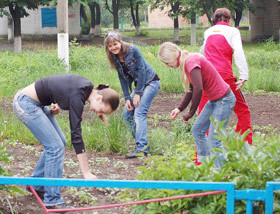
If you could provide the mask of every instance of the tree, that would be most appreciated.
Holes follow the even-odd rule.
[[[144,1],[138,0],[129,0],[130,4],[131,14],[133,24],[136,30],[136,35],[139,36],[140,36],[141,32],[140,27],[139,10],[139,8],[140,4],[144,4]],[[135,9],[135,14],[134,11],[134,7]]]
[[[22,0],[1,0],[0,3],[0,16],[7,15],[8,10],[4,9],[8,7],[10,13],[13,19],[14,29],[14,48],[15,52],[20,52],[21,50],[21,18],[25,17],[29,15],[26,9],[36,9],[41,5],[48,5],[50,1],[51,0],[28,0],[30,1]]]
[[[187,10],[194,11],[198,14],[201,15],[207,14],[206,15],[208,19],[209,23],[213,24],[211,20],[212,17],[216,9],[219,8],[223,7],[228,8],[231,12],[232,10],[232,19],[233,19],[235,23],[235,27],[239,27],[239,24],[242,17],[242,12],[246,9],[247,9],[254,13],[256,10],[256,6],[254,6],[251,2],[250,4],[250,0],[184,0],[183,3],[184,10],[182,10],[182,14],[186,17],[187,15],[185,14],[190,14],[192,13]]]
[[[155,0],[157,1],[150,0],[151,8],[151,10],[155,10],[153,9],[159,8],[162,10],[167,7],[168,8],[169,6],[168,16],[172,18],[174,21],[174,42],[179,42],[179,20],[178,18],[181,13],[182,8],[181,5],[181,1],[179,0]]]
[[[91,15],[91,27],[90,34],[97,35],[95,36],[100,36],[100,30],[101,14],[100,5],[95,1],[93,2],[88,3],[89,7],[90,7]]]
[[[135,28],[136,30],[136,34],[138,37],[141,33],[140,24],[140,15],[139,13],[141,6],[145,4],[145,0],[122,0],[121,5],[120,3],[121,12],[121,16],[124,15],[127,17],[129,17],[128,8],[130,9],[131,22]],[[125,11],[125,14],[122,14],[123,11]]]
[[[105,1],[105,6],[108,11],[113,15],[113,26],[114,30],[118,30],[119,28],[119,19],[118,14],[119,12],[120,0],[111,0],[112,5],[111,9],[108,2],[108,0]]]

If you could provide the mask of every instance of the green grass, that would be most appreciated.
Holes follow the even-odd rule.
[[[57,53],[55,48],[47,51],[43,50],[33,51],[26,50],[18,54],[10,51],[0,51],[0,100],[3,104],[0,109],[1,132],[6,127],[5,131],[2,138],[8,138],[12,140],[18,140],[29,143],[36,141],[32,135],[17,119],[12,112],[11,102],[13,96],[18,89],[26,86],[39,79],[50,75],[61,74],[65,73],[65,68],[57,58]],[[271,39],[264,43],[244,44],[245,53],[248,62],[250,73],[249,81],[243,86],[243,91],[255,92],[264,91],[280,92],[280,51],[279,44],[274,43]],[[122,94],[121,88],[116,71],[111,71],[108,61],[105,54],[104,48],[88,47],[82,47],[71,42],[70,51],[70,73],[76,74],[87,77],[96,85],[103,83],[107,83],[121,94]],[[120,117],[120,113],[115,114],[117,115],[112,116],[110,126],[105,128],[97,119],[93,124],[91,117],[85,120],[83,133],[87,147],[99,151],[113,151],[122,153],[126,151],[132,140]],[[147,61],[157,72],[161,80],[161,88],[160,93],[165,92],[184,92],[179,76],[179,69],[169,69],[157,59],[158,46],[141,47],[140,49],[144,57]],[[158,129],[151,131],[150,139],[153,139],[151,143],[151,152],[160,153],[168,147],[163,147],[159,146],[160,134],[165,132],[162,130]],[[68,115],[62,116],[58,120],[67,136],[68,142],[70,141]],[[200,46],[193,46],[181,45],[181,49],[186,49],[191,52],[199,52]],[[238,76],[237,68],[234,65],[234,72]],[[8,123],[2,125],[3,121],[8,121]],[[104,134],[107,137],[103,139]]]
[[[0,52],[0,97],[12,96],[17,90],[41,78],[51,75],[65,73],[65,69],[57,58],[57,51],[54,49],[47,51],[42,50],[36,51],[24,51],[18,54],[8,51],[4,51]],[[266,43],[258,44],[245,44],[244,47],[250,71],[250,76],[249,80],[245,85],[244,89],[253,92],[257,90],[273,91],[280,92],[280,50],[279,45],[270,40]],[[70,49],[70,73],[81,75],[90,79],[94,84],[107,83],[119,92],[122,92],[116,71],[111,71],[110,67],[105,54],[104,48],[73,46]],[[184,92],[182,85],[181,87],[180,79],[178,74],[179,70],[169,69],[157,59],[158,46],[151,46],[147,47],[139,47],[144,57],[148,62],[156,71],[161,79],[162,85],[161,92]],[[182,49],[186,49],[191,52],[198,52],[200,48],[198,45],[193,47],[184,45],[180,45]],[[234,65],[235,74],[238,76],[237,68]]]

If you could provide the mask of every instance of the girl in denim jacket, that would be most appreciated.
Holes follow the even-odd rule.
[[[106,35],[104,43],[106,48],[106,53],[112,68],[117,70],[125,100],[125,107],[123,113],[123,117],[127,123],[132,134],[135,139],[136,148],[132,153],[126,154],[126,158],[135,158],[143,154],[147,156],[148,152],[147,127],[147,114],[154,98],[160,89],[160,80],[155,71],[145,60],[137,47],[123,41],[119,33],[115,32],[110,32]],[[133,81],[135,87],[132,91],[132,85]]]

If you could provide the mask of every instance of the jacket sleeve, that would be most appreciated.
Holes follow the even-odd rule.
[[[84,143],[82,137],[82,131],[81,127],[82,115],[84,106],[84,102],[82,100],[81,96],[77,95],[74,95],[69,98],[69,116],[71,132],[71,141],[74,147],[76,154],[84,153],[85,151]]]
[[[235,63],[239,71],[239,79],[248,80],[249,74],[248,66],[247,63],[245,55],[243,50],[241,37],[238,29],[237,29],[233,32],[232,39],[232,47],[234,51],[234,55]]]
[[[146,77],[145,62],[145,61],[139,49],[135,47],[134,52],[135,50],[134,55],[136,62],[137,75],[138,79],[137,81],[137,85],[135,89],[135,94],[142,95],[145,87],[146,82],[145,81]]]
[[[118,72],[118,76],[120,81],[123,93],[125,100],[127,100],[131,98],[130,96],[128,83],[127,82],[123,76]]]

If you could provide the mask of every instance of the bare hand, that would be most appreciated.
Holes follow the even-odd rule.
[[[57,103],[53,104],[55,103],[51,103],[51,108],[50,109],[53,115],[55,115],[59,114],[60,110],[60,108],[58,104]]]
[[[176,108],[173,110],[172,111],[170,115],[172,119],[176,119],[177,118],[179,113],[180,113],[180,110],[177,108]]]
[[[135,107],[135,108],[139,106],[140,104],[140,95],[136,94],[135,95],[133,99],[133,103]]]
[[[246,81],[247,80],[243,80],[241,79],[235,83],[237,85],[236,90],[240,90]]]
[[[131,101],[130,100],[126,100],[126,106],[129,111],[132,111],[134,109],[132,105],[131,106]]]
[[[83,175],[85,179],[90,180],[95,180],[98,178],[89,171],[87,172]]]

